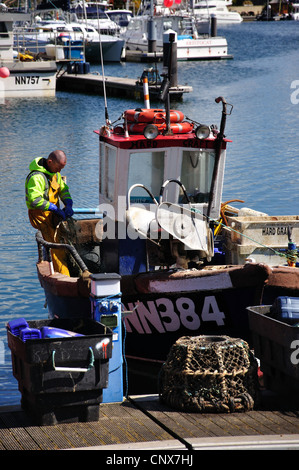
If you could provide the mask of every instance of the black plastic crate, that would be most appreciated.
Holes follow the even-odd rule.
[[[108,388],[109,360],[112,356],[112,330],[98,322],[87,319],[55,319],[53,320],[28,321],[29,328],[39,329],[44,326],[65,329],[80,334],[84,336],[59,338],[28,339],[24,342],[17,336],[7,329],[8,345],[11,350],[13,373],[18,382],[19,389],[22,395],[22,406],[33,414],[41,424],[52,420],[53,425],[61,415],[75,421],[81,417],[84,421],[90,419],[98,419],[98,407],[102,400],[102,388]]]
[[[102,389],[88,391],[71,393],[73,392],[44,394],[35,395],[28,393],[26,389],[23,389],[21,404],[22,408],[40,425],[54,425],[59,423],[74,422],[79,422],[98,421],[100,414],[100,405],[102,401]]]
[[[252,332],[253,346],[255,355],[260,361],[260,367],[264,376],[265,386],[269,389],[290,396],[290,393],[294,392],[293,396],[295,396],[299,390],[299,327],[288,324],[272,317],[272,306],[256,306],[248,307],[249,326]]]

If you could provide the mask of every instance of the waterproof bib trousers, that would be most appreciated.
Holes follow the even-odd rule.
[[[30,223],[36,229],[41,231],[43,237],[46,241],[59,243],[59,225],[56,221],[57,217],[52,211],[45,211],[38,209],[29,209],[28,212]],[[54,271],[70,276],[67,266],[67,255],[64,249],[51,249],[52,258]],[[49,201],[59,206],[59,191],[60,187],[57,181],[56,173],[50,181],[49,179]]]

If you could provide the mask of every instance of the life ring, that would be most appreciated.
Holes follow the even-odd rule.
[[[162,109],[143,109],[139,108],[134,110],[126,110],[124,114],[128,122],[145,123],[152,123],[154,124],[165,123],[166,119],[166,112]],[[173,123],[182,122],[184,119],[184,114],[180,111],[174,110],[170,110],[170,122]]]
[[[171,131],[175,134],[178,133],[188,133],[192,131],[194,126],[193,123],[190,123],[186,121],[182,121],[184,122],[176,123],[171,123],[170,126]],[[141,134],[143,134],[144,131],[148,124],[149,123],[135,123],[133,124],[128,124],[128,131],[132,133]],[[165,121],[164,123],[158,124],[154,124],[157,128],[159,132],[165,131],[167,127]]]

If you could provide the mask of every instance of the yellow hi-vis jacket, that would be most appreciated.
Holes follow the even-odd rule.
[[[64,202],[71,197],[68,186],[63,180],[60,173],[52,173],[46,170],[46,169],[42,164],[42,158],[38,157],[32,161],[29,167],[30,172],[27,177],[25,185],[26,203],[28,209],[38,209],[42,211],[47,211],[51,202],[59,206],[59,198]],[[56,195],[53,200],[50,189],[52,185]]]

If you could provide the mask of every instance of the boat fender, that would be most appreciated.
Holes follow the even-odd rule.
[[[175,134],[182,134],[191,132],[193,129],[193,124],[185,121],[184,122],[178,123],[171,123],[170,126],[171,131]],[[148,124],[146,123],[138,123],[134,124],[128,124],[128,131],[132,133],[141,134],[143,133]],[[166,123],[162,123],[164,124],[155,124],[158,129],[159,132],[162,132],[166,130]]]
[[[145,123],[151,123],[156,124],[161,123],[165,123],[166,119],[166,112],[162,109],[144,109],[138,108],[134,110],[125,110],[124,116],[128,122]],[[170,110],[170,122],[173,123],[182,122],[184,119],[184,114],[180,111],[174,110]]]
[[[6,67],[1,67],[0,70],[0,77],[3,78],[8,78],[10,75],[10,70]]]

